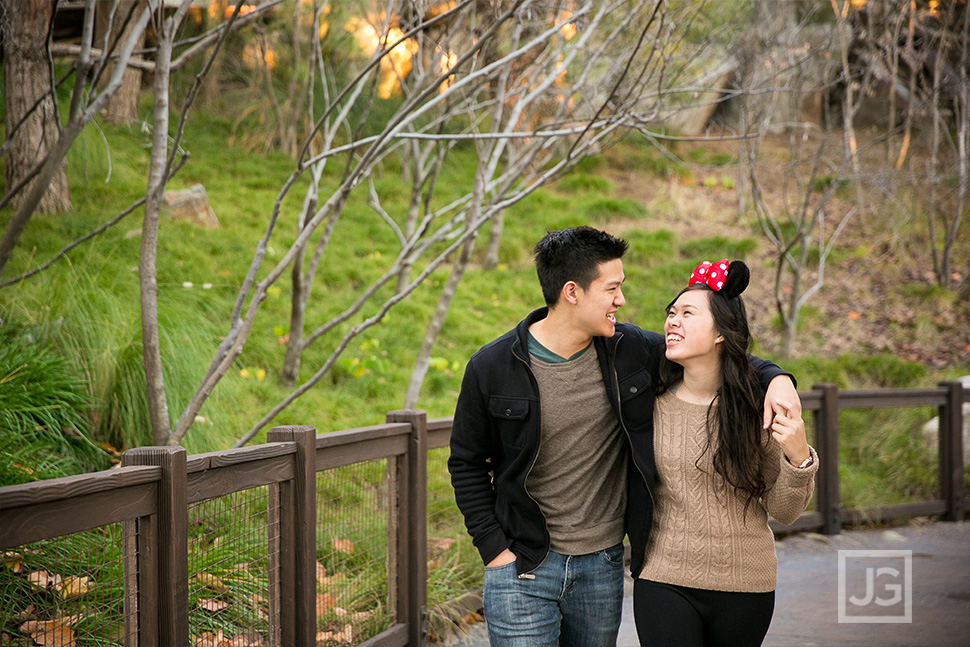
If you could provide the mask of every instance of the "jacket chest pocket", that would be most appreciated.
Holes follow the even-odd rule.
[[[526,421],[534,404],[530,399],[498,396],[491,396],[488,402],[488,410],[493,426],[498,432],[503,444],[514,447],[522,447],[525,442],[528,431],[529,425]]]
[[[630,431],[640,429],[647,425],[652,425],[653,403],[655,399],[655,385],[649,372],[645,368],[639,370],[634,373],[623,378],[619,383],[619,394],[623,419]]]

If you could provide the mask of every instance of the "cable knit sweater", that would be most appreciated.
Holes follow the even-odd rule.
[[[712,451],[707,451],[707,406],[684,402],[668,391],[657,398],[654,413],[656,466],[658,478],[653,526],[640,578],[699,589],[742,592],[766,592],[775,590],[777,562],[773,534],[767,523],[769,513],[782,524],[792,524],[805,508],[812,494],[818,459],[814,449],[810,448],[814,462],[802,470],[788,463],[778,443],[770,439],[765,474],[768,491],[744,513],[745,498],[713,471]]]

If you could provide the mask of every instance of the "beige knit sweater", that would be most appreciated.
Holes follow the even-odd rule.
[[[742,592],[766,592],[775,590],[777,561],[774,549],[774,538],[767,522],[769,513],[782,524],[792,524],[805,508],[812,494],[819,458],[812,447],[813,464],[801,470],[788,462],[776,440],[769,440],[765,478],[769,489],[759,501],[752,503],[744,515],[744,497],[713,471],[712,450],[707,451],[706,406],[684,402],[668,391],[657,398],[654,416],[654,443],[658,478],[653,525],[640,578],[694,588]]]

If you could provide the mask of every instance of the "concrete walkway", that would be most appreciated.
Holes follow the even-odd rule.
[[[764,647],[858,647],[870,645],[892,647],[967,647],[970,643],[970,522],[934,522],[921,525],[915,524],[884,530],[857,530],[830,537],[809,533],[796,534],[775,542],[779,565],[775,612]],[[623,618],[617,647],[639,647],[632,612],[632,580],[627,576]],[[889,604],[898,589],[901,596],[905,590],[905,556],[875,553],[881,550],[910,551],[911,622],[884,622],[894,616],[905,617],[905,595],[898,604]],[[488,647],[484,623],[470,626],[467,634],[450,642],[455,647]],[[844,617],[852,622],[839,622],[839,551],[861,551],[861,553],[843,553],[843,567],[846,596]],[[867,603],[866,569],[874,569],[871,602]],[[876,616],[880,622],[859,622],[859,616]],[[849,603],[853,597],[865,607]],[[880,568],[896,569],[897,575]]]

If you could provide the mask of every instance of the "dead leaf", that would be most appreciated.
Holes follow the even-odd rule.
[[[59,616],[54,618],[53,621],[61,625],[68,626],[72,626],[81,620],[84,616],[81,614],[76,614],[68,616]]]
[[[352,541],[344,539],[333,539],[332,544],[334,549],[340,552],[344,552],[351,553],[354,549],[354,545]]]
[[[215,576],[211,574],[203,572],[196,575],[194,579],[196,582],[213,591],[218,593],[222,593],[226,591],[225,585]]]
[[[39,570],[29,573],[27,577],[28,581],[36,587],[42,589],[52,589],[61,584],[61,577],[55,574],[51,574],[46,571]]]
[[[353,628],[351,624],[346,624],[342,631],[338,633],[334,636],[334,640],[339,643],[343,643],[350,644],[353,642]]]
[[[316,596],[316,616],[319,617],[325,613],[325,612],[334,607],[335,601],[333,596],[327,593],[321,593]]]
[[[27,607],[15,616],[15,619],[20,620],[26,620],[30,619],[34,616],[35,606],[32,604],[28,604]]]
[[[430,537],[428,540],[429,545],[439,550],[446,551],[458,541],[454,538]]]
[[[29,634],[37,645],[43,647],[75,647],[73,632],[70,627],[65,626],[55,621],[28,621],[19,628],[21,632]]]
[[[214,647],[216,640],[216,635],[211,632],[204,632],[196,638],[194,643],[194,647]]]
[[[855,321],[860,319],[862,315],[858,312],[854,311],[850,311],[848,314],[848,318],[851,320]]]
[[[55,586],[64,599],[76,597],[87,593],[94,588],[94,579],[84,576],[69,576],[63,579],[64,580]]]
[[[231,647],[222,630],[218,630],[216,633],[208,632],[203,632],[201,636],[195,641],[195,647]]]
[[[476,612],[471,612],[462,617],[462,621],[467,624],[473,624],[484,621],[484,617],[480,614]]]
[[[106,442],[101,442],[97,444],[110,454],[116,457],[120,457],[121,453],[114,447],[110,443]]]
[[[361,623],[369,619],[373,615],[373,611],[359,611],[351,614],[351,620],[356,623]]]
[[[248,631],[237,634],[229,640],[229,645],[232,647],[264,647],[265,643],[262,637],[258,632],[252,631]]]
[[[319,561],[316,561],[316,577],[319,582],[322,579],[327,577],[327,571],[326,567],[322,565]]]
[[[442,567],[442,563],[439,559],[434,559],[427,562],[427,567],[429,571],[437,569]]]
[[[322,585],[326,586],[330,586],[337,585],[341,582],[346,578],[346,573],[336,573],[331,576],[318,578],[318,582]]]
[[[32,476],[36,473],[32,468],[18,463],[13,463],[10,465],[26,475]]]
[[[268,602],[266,598],[254,592],[248,599],[253,606],[259,618],[263,620],[269,620],[268,607]]]
[[[0,554],[0,560],[7,569],[14,573],[20,573],[23,568],[23,556],[19,553],[12,551],[7,551]]]
[[[227,608],[231,605],[227,602],[219,600],[199,598],[197,601],[198,605],[204,610],[213,612],[217,612]]]

